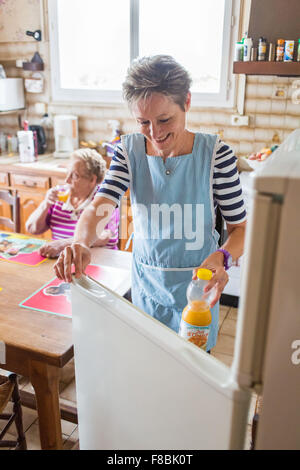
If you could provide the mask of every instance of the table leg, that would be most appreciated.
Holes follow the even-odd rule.
[[[62,435],[59,402],[59,369],[55,367],[42,362],[32,360],[30,363],[30,380],[35,391],[36,397],[41,444],[41,448],[44,450],[51,450],[62,449]]]

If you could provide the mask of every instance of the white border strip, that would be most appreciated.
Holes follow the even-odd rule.
[[[5,364],[6,362],[6,346],[4,342],[2,341],[0,341],[0,364]]]

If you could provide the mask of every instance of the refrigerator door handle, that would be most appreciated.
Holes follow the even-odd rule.
[[[262,380],[262,375],[264,352],[271,298],[276,249],[278,240],[281,208],[281,201],[270,195],[254,193],[253,204],[248,223],[246,234],[244,259],[241,283],[241,289],[239,311],[235,344],[235,353],[232,368],[233,379],[242,387],[253,387],[257,389]]]

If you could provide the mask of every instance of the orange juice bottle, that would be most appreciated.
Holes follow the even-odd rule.
[[[212,278],[213,272],[207,269],[201,268],[197,272],[197,280],[192,280],[187,289],[187,295],[188,305],[184,308],[180,325],[179,335],[201,348],[201,349],[206,350],[212,316],[209,308],[209,304],[211,296],[214,295],[214,289],[212,289],[207,293],[203,292],[207,282]]]

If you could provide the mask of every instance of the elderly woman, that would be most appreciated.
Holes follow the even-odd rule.
[[[75,151],[72,155],[65,184],[62,188],[56,187],[52,188],[48,191],[44,200],[36,210],[31,214],[26,223],[26,230],[33,234],[40,234],[51,228],[53,241],[44,245],[40,248],[40,252],[43,256],[52,257],[57,257],[63,249],[72,244],[75,229],[78,221],[83,211],[94,198],[104,177],[106,169],[106,163],[100,154],[94,150],[88,149],[82,149]],[[119,215],[119,209],[115,209],[111,214],[110,219],[99,235],[99,237],[94,241],[93,246],[105,246],[112,249],[117,249],[118,237]]]
[[[207,345],[208,352],[216,343],[218,328],[218,300],[228,280],[227,270],[233,259],[237,259],[243,252],[246,213],[244,207],[236,164],[236,159],[231,149],[215,135],[192,132],[186,128],[186,114],[191,106],[190,77],[186,70],[170,56],[143,57],[132,64],[123,87],[124,94],[138,125],[139,133],[122,136],[121,144],[117,149],[108,173],[93,202],[86,208],[76,229],[74,243],[62,252],[55,266],[57,277],[71,282],[71,263],[75,265],[75,277],[80,277],[90,259],[89,249],[96,237],[96,231],[101,231],[104,223],[101,211],[114,209],[126,189],[130,187],[134,226],[132,277],[132,299],[133,303],[174,330],[178,331],[182,310],[186,304],[186,289],[199,266],[213,270],[213,276],[208,285],[208,289],[215,285],[216,293],[211,303],[213,317]],[[215,227],[215,209],[218,204],[227,226],[228,238],[222,247],[218,249],[218,237]]]

